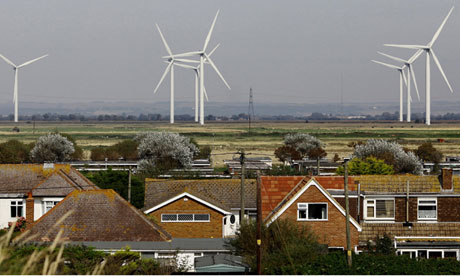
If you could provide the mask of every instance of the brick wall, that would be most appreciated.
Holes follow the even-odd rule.
[[[220,213],[192,199],[185,197],[183,197],[157,210],[150,214],[152,216],[156,219],[156,222],[174,238],[222,238],[223,234],[223,214]],[[175,214],[173,213],[200,214],[210,214],[210,222],[161,222],[161,214],[167,214],[166,213]]]
[[[460,198],[458,197],[439,197],[438,200],[438,221],[443,222],[460,222]]]
[[[305,225],[309,226],[318,238],[319,243],[326,244],[330,247],[342,247],[346,248],[346,243],[345,216],[321,193],[317,187],[312,186],[307,190],[277,219],[289,219],[300,225]],[[303,203],[307,203],[326,202],[328,205],[328,221],[297,221],[297,203]],[[355,226],[350,223],[351,241],[352,248],[353,247],[358,244],[358,232]]]

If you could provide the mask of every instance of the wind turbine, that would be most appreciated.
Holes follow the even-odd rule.
[[[168,73],[169,71],[170,73],[170,123],[173,124],[174,122],[174,66],[176,62],[176,61],[183,62],[197,62],[197,61],[185,59],[175,59],[169,46],[161,31],[161,30],[157,23],[156,26],[167,51],[170,56],[167,61],[168,65],[165,70],[161,78],[154,91],[154,95],[156,93],[161,84]]]
[[[25,67],[26,66],[47,56],[49,55],[47,54],[40,57],[26,62],[18,66],[14,64],[14,63],[4,56],[0,54],[0,56],[4,61],[12,66],[15,72],[14,87],[13,99],[14,107],[14,122],[18,122],[18,74],[19,68]]]
[[[413,70],[412,63],[419,57],[422,52],[422,50],[418,50],[414,55],[407,60],[406,60],[399,58],[380,52],[377,52],[380,54],[393,60],[401,62],[408,68],[407,85],[407,114],[406,118],[407,122],[411,122],[411,76],[412,76],[418,99],[420,102],[420,97],[414,71]]]
[[[399,71],[400,79],[400,104],[399,121],[402,122],[403,120],[403,79],[407,87],[407,82],[404,71],[405,67],[405,65],[401,67],[373,60],[372,61],[378,64],[380,64],[390,68],[395,69]]]
[[[191,69],[194,71],[195,79],[195,122],[198,122],[199,118],[199,113],[198,115],[199,109],[199,81],[200,69],[201,65],[200,64],[196,66],[192,66],[185,64],[181,63],[177,63],[174,65],[181,67],[189,69]],[[211,56],[214,52],[220,45],[221,44],[217,44],[214,49],[210,52],[208,56]],[[209,101],[207,93],[205,87],[203,87],[205,97],[207,102]],[[193,63],[201,63],[198,61],[193,61]],[[208,63],[206,59],[204,63]]]
[[[204,65],[206,59],[211,66],[225,84],[230,91],[231,88],[225,80],[220,72],[212,60],[206,52],[206,49],[209,43],[213,29],[215,25],[217,18],[219,14],[219,10],[218,10],[212,24],[207,36],[202,50],[190,52],[174,55],[170,54],[169,56],[164,56],[167,58],[187,57],[194,56],[200,56],[199,80],[200,78],[200,124],[203,125],[204,123]]]
[[[430,117],[431,119],[431,109],[430,72],[430,56],[432,56],[434,61],[435,62],[452,94],[453,90],[440,64],[440,63],[433,50],[433,45],[443,28],[454,8],[453,6],[447,15],[438,29],[435,33],[431,41],[426,45],[410,45],[388,44],[383,44],[386,46],[403,48],[423,50],[426,54],[426,125],[431,125]]]

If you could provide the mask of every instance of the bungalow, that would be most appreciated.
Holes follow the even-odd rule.
[[[146,179],[145,196],[145,204],[144,213],[154,218],[155,221],[175,238],[217,238],[230,237],[235,235],[239,223],[240,201],[240,188],[241,182],[237,179],[174,180],[168,179]],[[244,187],[245,195],[245,213],[250,217],[256,217],[256,184],[255,180],[247,179]]]
[[[31,224],[55,206],[66,196],[74,190],[98,190],[99,188],[80,173],[69,165],[53,164],[0,164],[0,228],[7,227],[9,222],[13,222],[21,217],[25,217],[28,224]]]

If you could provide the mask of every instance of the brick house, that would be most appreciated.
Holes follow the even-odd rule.
[[[145,204],[144,213],[154,218],[155,221],[175,238],[220,238],[234,236],[239,224],[240,200],[240,180],[236,179],[183,180],[159,179],[146,179],[145,196]],[[245,185],[245,213],[251,217],[255,217],[256,213],[256,185],[255,180],[246,180]]]
[[[330,248],[345,248],[346,244],[345,225],[346,225],[345,210],[339,201],[343,201],[341,197],[344,193],[338,193],[336,189],[339,182],[337,177],[330,177],[314,178],[294,176],[277,177],[265,176],[261,176],[262,200],[262,215],[266,224],[269,225],[280,219],[285,219],[290,220],[299,225],[304,225],[310,228],[317,237],[319,243],[326,244]],[[362,230],[361,227],[353,217],[350,217],[350,221],[351,243],[353,247],[357,248],[359,241],[359,234]],[[326,187],[332,189],[337,199],[326,188]],[[353,195],[356,201],[357,196]]]
[[[54,164],[0,164],[0,228],[7,227],[9,222],[13,222],[23,216],[30,225],[51,209],[70,193],[75,190],[97,190],[99,188],[76,170],[69,165]]]
[[[412,257],[433,258],[452,257],[460,260],[460,176],[454,176],[451,169],[443,169],[441,176],[415,176],[411,175],[393,176],[363,176],[355,177],[355,183],[360,185],[363,214],[361,223],[363,230],[360,236],[360,243],[363,247],[369,240],[373,241],[385,234],[392,238],[398,254],[406,254]]]

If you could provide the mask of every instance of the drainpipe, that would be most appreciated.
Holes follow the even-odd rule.
[[[357,200],[357,220],[359,224],[360,222],[360,196],[361,192],[360,187],[360,183],[358,182]]]
[[[412,227],[412,223],[409,222],[409,193],[410,183],[408,180],[406,183],[406,220],[404,224],[403,222],[403,226],[411,228]]]

